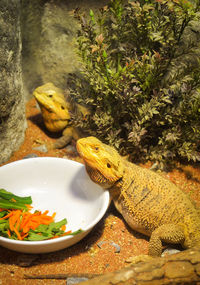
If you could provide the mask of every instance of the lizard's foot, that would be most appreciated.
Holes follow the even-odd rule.
[[[165,224],[155,229],[157,230],[154,230],[151,236],[149,246],[149,250],[148,254],[151,256],[156,257],[161,256],[162,252],[162,242],[165,242],[171,244],[183,244],[185,237],[183,230],[179,225],[171,224]]]
[[[61,137],[55,141],[52,147],[54,148],[52,149],[59,149],[63,148],[69,144],[72,140],[72,136],[63,136]]]
[[[153,257],[148,255],[142,254],[143,255],[134,256],[130,257],[124,261],[127,263],[129,263],[129,265],[132,264],[136,264],[140,262],[145,262],[153,259]]]

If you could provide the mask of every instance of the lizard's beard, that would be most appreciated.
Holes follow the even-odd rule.
[[[90,167],[87,165],[86,164],[86,169],[89,176],[90,176],[91,180],[105,189],[108,189],[114,185],[117,181],[110,179],[106,178],[105,176],[101,174],[101,172],[96,169],[94,169]]]

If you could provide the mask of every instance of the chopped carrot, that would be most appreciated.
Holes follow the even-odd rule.
[[[70,234],[71,233],[73,232],[70,230],[66,232],[58,236],[58,235],[55,236],[50,239],[52,239],[65,236]]]
[[[13,230],[16,234],[18,239],[21,240],[22,240],[22,238],[20,234],[16,228],[14,226]]]
[[[25,233],[27,234],[22,234],[21,236],[22,240],[27,236],[28,236],[29,233]]]
[[[21,213],[20,212],[20,216],[17,220],[15,226],[15,228],[19,231],[20,224],[22,219]]]
[[[9,192],[4,189],[0,189],[1,195],[4,197],[1,200],[1,209],[0,207],[1,216],[0,221],[3,225],[0,230],[0,235],[6,235],[8,238],[22,240],[26,238],[31,241],[38,240],[48,239],[55,235],[56,232],[56,237],[62,235],[66,228],[64,225],[67,223],[67,219],[63,219],[59,222],[53,222],[56,215],[55,211],[52,215],[49,215],[49,211],[45,210],[44,212],[38,211],[31,213],[32,205],[31,207],[32,199],[30,196],[24,197],[17,196]],[[41,225],[44,225],[39,228],[37,228]],[[53,224],[49,226],[52,222]]]
[[[31,213],[28,212],[24,213],[24,214],[22,218],[22,220],[20,226],[20,230],[22,230],[28,222],[31,216]]]
[[[42,215],[44,216],[48,214],[49,212],[47,209]],[[41,213],[41,212],[40,211],[40,213]]]
[[[15,225],[15,224],[20,217],[20,216],[22,212],[21,210],[15,210],[14,212],[13,210],[13,214],[9,219],[9,226],[11,231],[14,231]]]
[[[16,201],[13,197],[11,200],[12,202],[16,202]]]
[[[35,230],[38,226],[42,224],[44,225],[48,225],[54,221],[54,218],[56,214],[57,213],[53,213],[51,216],[47,214],[50,212],[47,210],[42,213],[43,212],[39,211],[32,213],[28,211],[18,210],[13,210],[15,209],[11,210],[10,210],[8,214],[1,218],[0,219],[8,219],[9,227],[8,232],[7,230],[8,238],[12,236],[11,232],[14,232],[19,240],[23,240],[26,236],[28,236],[30,229]],[[66,226],[65,225],[61,227],[61,230],[65,231],[66,230]]]
[[[65,231],[66,229],[66,225],[63,225],[61,228],[62,231]]]
[[[70,230],[66,232],[61,235],[62,236],[68,235],[69,234],[73,232]]]
[[[28,209],[29,210],[33,208],[30,204],[25,204],[25,205]]]
[[[5,216],[1,218],[0,219],[1,220],[6,219],[14,214],[13,213],[12,210],[10,213]]]
[[[11,234],[9,228],[7,232],[7,233],[10,238],[11,236]]]
[[[56,215],[56,213],[55,211],[52,215],[53,220],[54,219]]]
[[[30,229],[35,230],[40,224],[44,224],[47,225],[54,221],[53,220],[52,216],[47,216],[47,213],[50,211],[44,211],[46,212],[42,213],[39,211],[37,212],[32,214],[28,212],[25,212],[22,218],[21,225],[20,224],[20,229],[21,229],[23,233],[25,233],[29,232]]]

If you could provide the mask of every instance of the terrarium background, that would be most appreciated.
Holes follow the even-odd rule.
[[[78,1],[74,1],[54,0],[50,1],[34,0],[23,0],[21,3],[21,33],[23,46],[22,51],[22,74],[24,89],[23,94],[25,94],[27,127],[23,144],[5,163],[21,159],[28,155],[49,156],[54,156],[68,158],[80,161],[73,147],[68,147],[62,150],[54,150],[42,152],[34,148],[44,144],[50,144],[57,138],[45,130],[40,111],[32,97],[32,91],[38,86],[49,81],[53,82],[54,84],[64,88],[69,73],[78,70],[78,65],[76,56],[73,50],[74,42],[74,36],[77,25],[73,17],[73,10],[80,6],[87,10],[103,6],[109,1],[94,1],[90,0]],[[143,253],[147,253],[148,247],[148,239],[145,237],[133,231],[126,225],[111,203],[111,206],[105,217],[94,229],[87,238],[78,244],[61,252],[39,255],[26,255],[10,251],[4,248],[0,247],[0,283],[5,284],[52,284],[66,284],[66,280],[23,280],[24,274],[36,274],[97,273],[101,274],[123,268],[126,264],[125,260],[132,255],[137,255]],[[172,171],[167,173],[161,173],[180,187],[183,191],[187,192],[198,205],[200,205],[200,170],[198,165],[178,165],[178,167]],[[0,10],[4,11],[5,1],[1,1]],[[120,250],[116,251],[116,247],[113,246],[113,242],[119,246]],[[9,2],[13,5],[18,2],[13,0]],[[148,167],[151,165],[147,164],[143,167]]]

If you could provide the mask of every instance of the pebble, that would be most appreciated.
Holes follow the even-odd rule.
[[[119,245],[112,241],[101,241],[96,245],[100,248],[102,248],[102,245],[106,243],[107,243],[112,246],[115,247],[115,253],[120,253],[121,249],[121,247]]]
[[[23,159],[33,158],[38,157],[38,155],[34,153],[31,153],[23,157]]]
[[[85,277],[68,277],[66,281],[66,285],[70,285],[77,284],[81,282],[86,281],[89,279]]]
[[[163,252],[161,256],[162,256],[162,257],[166,255],[170,255],[180,252],[180,250],[173,248],[166,248]]]
[[[37,147],[34,147],[33,150],[36,150],[44,153],[48,152],[47,146],[44,144]]]
[[[115,247],[115,253],[120,253],[121,249],[121,247],[117,244],[113,242],[110,243],[110,244]]]
[[[68,144],[70,145],[67,145],[65,149],[66,149],[67,154],[72,155],[77,155],[77,151],[75,147],[75,146]]]

